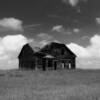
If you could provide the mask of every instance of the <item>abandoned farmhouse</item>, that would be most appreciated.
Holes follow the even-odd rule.
[[[24,45],[18,57],[19,61],[19,69],[40,69],[45,70],[52,69],[56,70],[57,69],[75,69],[76,67],[76,55],[64,44],[53,42],[50,43],[41,48],[36,48],[32,47],[29,43]]]

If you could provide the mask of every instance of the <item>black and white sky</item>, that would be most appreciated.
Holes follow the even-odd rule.
[[[80,68],[100,68],[100,16],[100,1],[98,0],[19,0],[21,1],[15,0],[11,0],[9,1],[5,0],[1,0],[0,5],[0,64],[0,68],[3,69],[7,69],[14,68],[18,67],[18,61],[17,57],[23,45],[27,43],[27,42],[31,42],[34,46],[42,46],[48,43],[49,42],[53,41],[65,43],[78,57],[77,58],[77,67]]]

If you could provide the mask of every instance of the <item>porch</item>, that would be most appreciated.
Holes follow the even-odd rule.
[[[75,61],[71,59],[57,59],[50,55],[46,56],[42,58],[38,58],[35,62],[37,62],[35,64],[35,68],[38,69],[42,69],[43,71],[47,70],[51,70],[64,69],[74,69],[75,67]]]

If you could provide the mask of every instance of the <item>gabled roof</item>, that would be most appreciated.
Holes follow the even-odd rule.
[[[31,56],[32,57],[34,53],[34,51],[28,43],[23,46],[21,51],[18,57],[18,58],[22,58],[21,57],[26,55],[27,57]]]
[[[54,42],[52,42],[46,45],[42,48],[39,50],[42,52],[44,52],[44,50],[50,50],[51,49],[52,51],[53,47],[61,48],[62,47],[66,48],[66,50],[72,54],[72,55],[76,57],[76,56],[65,44]]]
[[[47,51],[51,50],[51,52],[54,47],[61,48],[62,47],[66,48],[67,51],[71,53],[71,56],[72,54],[75,58],[77,56],[64,44],[55,42],[51,42],[49,43],[43,47],[42,48],[36,47],[35,48],[32,44],[28,43],[24,45],[18,57],[19,58],[23,56],[23,54],[26,55],[23,53],[27,53],[28,56],[29,54],[32,58],[33,55],[39,56],[37,55],[42,56],[49,58],[47,57],[52,58],[53,58],[53,55],[50,54],[45,51]]]

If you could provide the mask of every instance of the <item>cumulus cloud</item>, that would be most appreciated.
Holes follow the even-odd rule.
[[[1,38],[0,39],[0,69],[7,69],[14,68],[18,67],[18,61],[17,57],[19,53],[21,50],[22,46],[30,41],[30,39],[28,39],[24,36],[20,34],[16,35],[8,35]]]
[[[91,53],[91,56],[96,57],[100,57],[100,35],[96,35],[90,39],[90,45],[85,49],[89,50],[87,51]]]
[[[71,43],[67,45],[78,57],[89,57],[90,55],[86,48],[83,47],[79,45],[74,43]]]
[[[67,45],[78,57],[100,57],[100,35],[94,35],[90,40],[90,45],[86,47],[84,47],[74,43],[71,43]]]
[[[29,41],[27,41],[27,38],[26,38],[22,35],[9,35],[5,36],[4,38],[2,38],[1,42],[5,50],[10,51],[17,51],[15,50],[19,51],[19,47],[20,48]]]
[[[29,42],[33,42],[33,39],[29,39],[22,35],[22,33],[24,30],[24,28],[22,24],[23,24],[23,21],[20,20],[12,17],[8,18],[6,18],[0,19],[0,32],[2,37],[0,37],[0,69],[7,69],[14,68],[18,68],[18,61],[17,57],[19,53],[20,52],[22,47],[23,47],[23,45]],[[12,33],[14,35],[11,35]],[[8,35],[9,33],[10,35]]]
[[[90,68],[95,69],[99,68],[100,70],[100,35],[93,35],[95,36],[91,37],[90,41],[90,45],[89,45],[86,47],[81,46],[75,43],[71,43],[66,45],[76,54],[78,58],[77,59],[77,68],[88,68],[92,69]]]
[[[67,4],[69,4],[74,7],[77,6],[78,3],[82,1],[82,2],[86,2],[88,0],[63,0],[61,1]]]
[[[0,27],[9,29],[17,31],[22,31],[23,30],[22,23],[24,23],[20,20],[15,18],[2,18],[4,19],[0,19]]]

